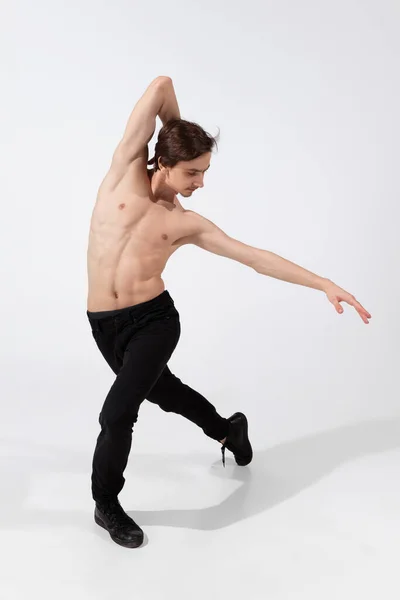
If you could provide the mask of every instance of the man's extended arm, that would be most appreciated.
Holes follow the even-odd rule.
[[[339,313],[344,312],[339,302],[344,301],[354,306],[366,324],[371,316],[357,301],[353,296],[326,278],[317,275],[290,261],[272,252],[245,244],[229,236],[211,221],[192,211],[187,211],[187,217],[190,221],[190,227],[193,233],[187,237],[187,241],[215,254],[223,256],[237,261],[252,268],[258,273],[288,282],[323,291]]]
[[[301,285],[323,291],[330,280],[319,276],[287,260],[272,252],[248,245],[228,235],[212,222],[192,211],[193,222],[197,222],[197,232],[190,237],[190,242],[208,251],[237,261],[252,268],[258,273],[295,284]]]

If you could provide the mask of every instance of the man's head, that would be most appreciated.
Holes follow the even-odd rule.
[[[155,146],[155,156],[147,164],[154,164],[153,169],[154,173],[161,170],[165,184],[175,192],[187,197],[191,196],[194,190],[203,186],[204,174],[209,167],[213,148],[217,145],[217,138],[212,137],[197,124],[180,119],[169,120],[160,131],[158,136],[158,140]]]

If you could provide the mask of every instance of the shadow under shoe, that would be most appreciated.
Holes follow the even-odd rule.
[[[253,451],[248,436],[248,424],[246,416],[242,412],[237,412],[227,419],[229,422],[229,431],[225,441],[221,448],[223,465],[225,468],[225,450],[226,448],[233,453],[236,463],[240,466],[245,466],[250,463],[253,457]]]
[[[108,531],[113,541],[122,546],[129,548],[139,547],[143,542],[144,534],[142,529],[125,513],[118,500],[118,499],[103,502],[96,502],[94,517],[96,523]]]

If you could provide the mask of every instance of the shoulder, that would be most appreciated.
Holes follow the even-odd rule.
[[[193,230],[193,234],[199,234],[216,229],[218,228],[213,222],[202,215],[196,212],[188,209],[185,213],[187,221]]]
[[[127,192],[132,192],[142,196],[149,195],[149,190],[151,189],[150,180],[147,168],[147,158],[148,154],[145,151],[142,156],[131,161],[130,166],[123,166],[113,161],[109,169],[101,183],[99,189],[99,193],[110,193],[118,191]]]
[[[190,233],[194,234],[200,231],[202,227],[202,223],[205,219],[203,216],[196,212],[191,210],[187,210],[183,209],[183,217],[187,228]]]
[[[217,229],[216,225],[206,218],[195,211],[182,209],[183,211],[180,216],[180,236],[179,243],[183,245],[186,244],[192,244],[199,245],[199,242],[204,234],[213,230]]]

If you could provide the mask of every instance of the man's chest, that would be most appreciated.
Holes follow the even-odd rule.
[[[93,232],[104,239],[117,241],[123,239],[131,245],[163,250],[175,250],[180,240],[187,235],[187,225],[185,217],[185,212],[181,206],[167,207],[156,204],[147,205],[139,200],[135,202],[130,199],[119,200],[115,202],[98,202],[93,212],[91,226]]]

